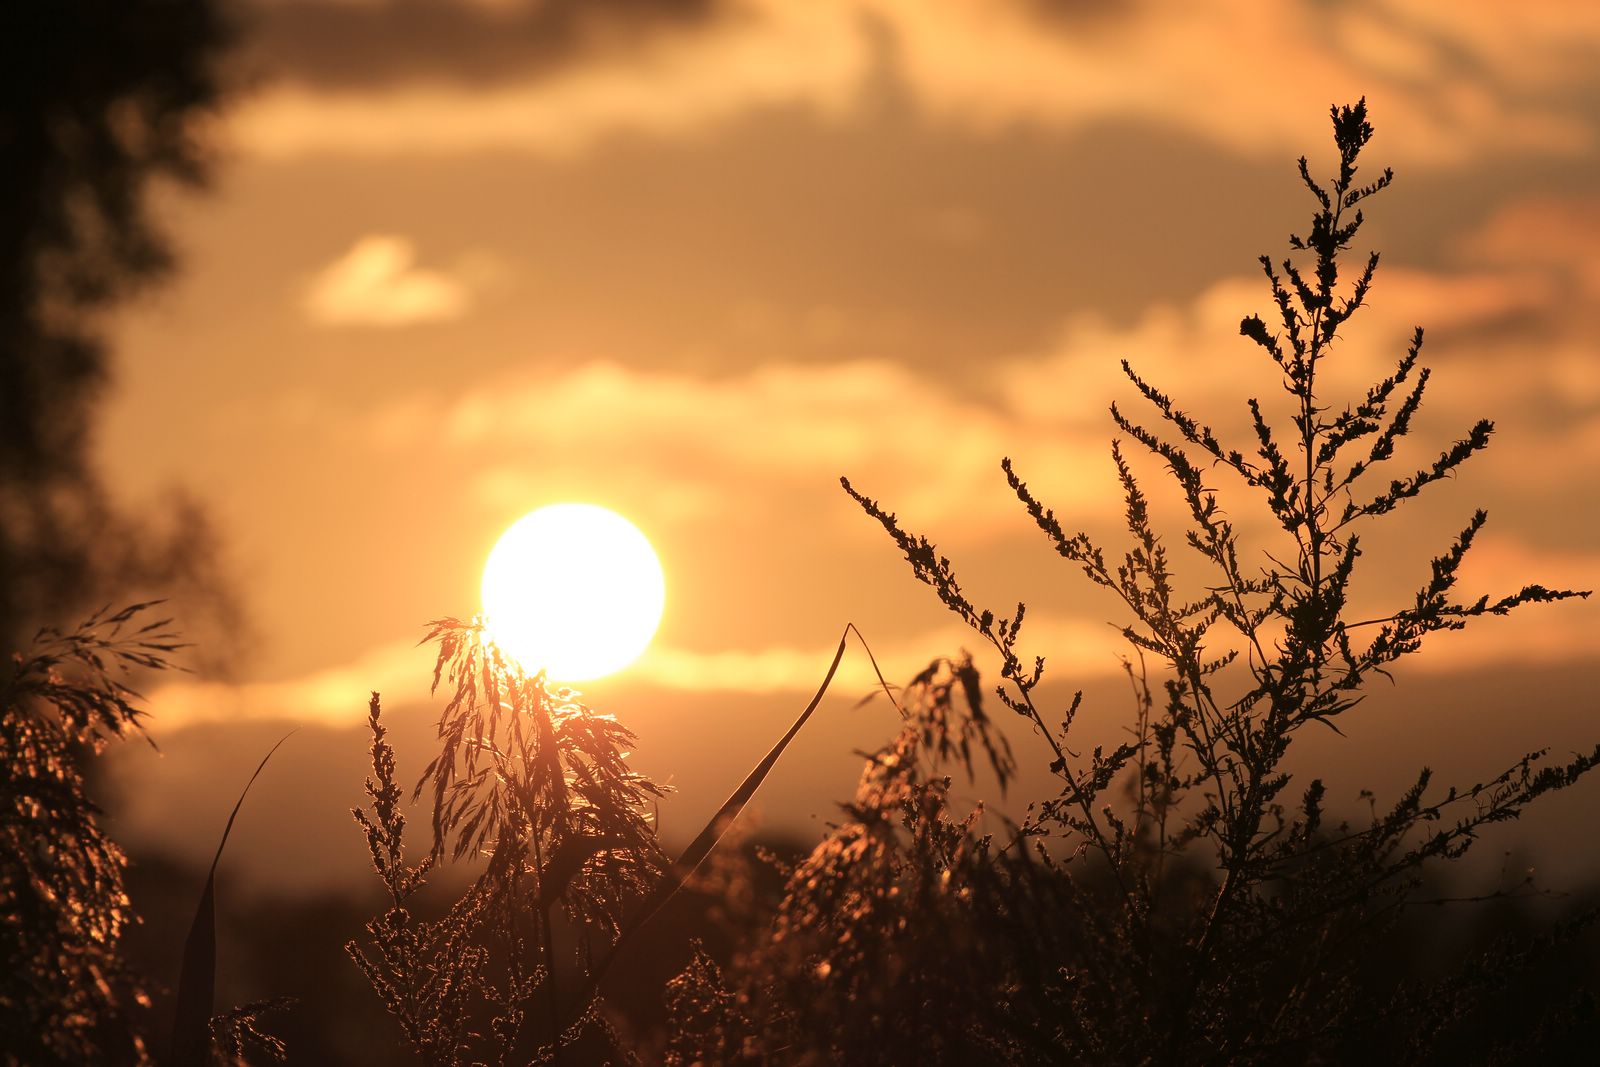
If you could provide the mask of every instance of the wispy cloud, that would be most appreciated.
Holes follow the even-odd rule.
[[[1405,673],[1444,674],[1503,666],[1598,661],[1600,653],[1596,624],[1600,614],[1593,599],[1523,607],[1505,617],[1487,616],[1471,621],[1464,630],[1435,633],[1424,640],[1421,654],[1400,660],[1397,669]],[[1452,601],[1469,605],[1482,596],[1494,601],[1535,583],[1551,589],[1579,591],[1600,590],[1600,550],[1550,548],[1506,532],[1492,512],[1487,530],[1476,539],[1458,571]],[[1446,549],[1446,537],[1431,539],[1426,546],[1406,545],[1407,566],[1393,578],[1365,582],[1359,592],[1363,603],[1353,606],[1347,618],[1350,623],[1383,616],[1412,602],[1409,591],[1425,586],[1429,572],[1424,560]],[[1376,635],[1376,624],[1352,630],[1355,645]],[[1461,515],[1456,525],[1464,524],[1467,516]]]
[[[414,639],[389,642],[368,651],[349,663],[278,681],[237,684],[176,679],[150,691],[148,704],[164,732],[203,722],[285,719],[333,725],[357,726],[365,719],[367,698],[376,690],[389,699],[426,698],[434,659],[434,648],[418,646]]]
[[[305,310],[312,320],[322,325],[392,327],[456,319],[466,313],[470,304],[470,290],[462,280],[442,271],[418,266],[416,249],[408,238],[392,235],[369,235],[358,240],[350,249],[320,271],[311,282],[305,298]]]
[[[1034,419],[1100,420],[1109,401],[1127,395],[1128,386],[1119,361],[1127,358],[1135,371],[1202,417],[1236,424],[1248,434],[1242,387],[1266,398],[1275,392],[1269,366],[1256,348],[1239,336],[1239,321],[1252,312],[1273,323],[1273,308],[1263,277],[1221,278],[1189,301],[1155,303],[1129,325],[1113,324],[1093,314],[1076,315],[1065,321],[1051,350],[1011,363],[1002,374],[1006,400],[1018,412]],[[1452,369],[1431,383],[1430,411],[1446,397],[1455,415],[1466,408],[1483,415],[1480,373],[1499,360],[1497,337],[1505,334],[1507,326],[1554,315],[1561,295],[1544,277],[1520,271],[1476,269],[1446,272],[1384,267],[1364,307],[1341,334],[1333,353],[1318,370],[1327,400],[1357,399],[1369,385],[1392,371],[1418,325],[1427,333],[1421,365],[1448,364]],[[1527,402],[1552,392],[1552,382],[1543,374],[1511,374],[1500,367],[1494,400]],[[1143,413],[1142,401],[1128,412]]]
[[[870,43],[859,33],[858,14],[845,5],[788,3],[784,0],[745,0],[737,17],[708,20],[693,33],[674,33],[644,41],[621,54],[599,53],[582,61],[492,82],[434,77],[385,79],[377,84],[326,86],[293,79],[272,83],[243,101],[228,122],[226,134],[244,150],[275,159],[308,155],[426,155],[509,150],[561,155],[579,151],[607,134],[634,132],[671,136],[695,132],[710,124],[763,107],[802,105],[833,114],[848,106],[870,66]]]
[[[421,397],[372,412],[363,428],[368,445],[399,456],[441,453],[469,472],[461,487],[481,515],[515,515],[537,501],[599,485],[686,547],[742,515],[763,517],[751,530],[767,559],[787,559],[807,540],[854,551],[872,532],[852,509],[840,506],[836,477],[843,474],[925,534],[984,573],[998,608],[1037,589],[1039,560],[1019,557],[1014,546],[1035,536],[996,469],[1001,456],[1013,456],[1025,479],[1070,526],[1096,532],[1115,553],[1122,500],[1106,454],[1111,399],[1142,422],[1160,419],[1121,375],[1120,357],[1249,455],[1254,440],[1241,394],[1274,395],[1271,364],[1237,333],[1240,318],[1271,303],[1259,278],[1224,279],[1191,300],[1159,305],[1126,325],[1082,315],[1065,322],[1053,346],[994,365],[981,388],[887,362],[773,365],[730,378],[648,371],[602,362],[480,383],[448,402]],[[1503,433],[1462,474],[1372,533],[1358,593],[1362,610],[1391,608],[1395,589],[1415,589],[1427,572],[1428,551],[1442,551],[1474,506],[1489,507],[1494,537],[1471,572],[1489,594],[1509,593],[1526,581],[1590,588],[1600,583],[1590,556],[1559,547],[1591,542],[1583,530],[1593,501],[1574,497],[1573,472],[1600,462],[1600,423],[1588,317],[1568,314],[1560,287],[1538,272],[1482,265],[1457,271],[1383,270],[1367,311],[1353,321],[1324,365],[1321,395],[1329,405],[1355,401],[1400,358],[1415,325],[1429,327],[1422,363],[1435,369],[1426,403],[1396,457],[1374,475],[1378,485],[1423,467],[1481,416],[1497,420]],[[778,648],[662,652],[640,670],[674,689],[738,678],[743,686],[786,685],[804,676],[814,656]],[[1597,605],[1531,609],[1509,624],[1494,619],[1495,649],[1441,636],[1435,666],[1536,646],[1555,658],[1600,652],[1589,638]],[[1214,476],[1232,520],[1253,546],[1272,548],[1281,534],[1247,498],[1251,491],[1219,472]],[[1181,556],[1181,525],[1155,460],[1134,460]],[[1530,321],[1558,331],[1530,362],[1527,331]]]
[[[1158,9],[1127,3],[1103,12],[1095,5],[1062,5],[1054,12],[1040,4],[927,5],[915,0],[865,0],[895,28],[904,75],[925,105],[953,120],[994,127],[1023,122],[1054,126],[1133,118],[1186,129],[1217,143],[1251,154],[1304,150],[1306,116],[1366,94],[1381,117],[1385,157],[1404,163],[1458,163],[1507,150],[1569,153],[1594,145],[1593,117],[1574,105],[1564,90],[1597,81],[1593,66],[1578,60],[1600,40],[1600,18],[1580,3],[1557,4],[1563,14],[1520,24],[1491,2],[1457,4],[1445,11],[1409,2],[1337,5],[1308,2],[1262,5],[1246,0]],[[1498,92],[1482,77],[1486,66],[1514,93]]]
[[[450,449],[469,460],[471,493],[492,511],[512,508],[561,484],[629,484],[655,501],[657,515],[677,522],[725,510],[731,486],[751,502],[810,499],[844,474],[922,523],[950,532],[981,534],[1016,515],[973,503],[992,499],[1000,457],[1013,456],[1022,470],[1047,480],[1052,505],[1081,522],[1119,515],[1121,504],[1105,455],[1111,400],[1141,420],[1152,415],[1119,369],[1120,358],[1245,449],[1252,439],[1240,382],[1271,400],[1272,368],[1237,332],[1241,317],[1271,304],[1260,278],[1221,280],[1190,301],[1155,305],[1132,323],[1114,324],[1089,314],[1067,320],[1048,349],[993,363],[984,383],[961,382],[883,361],[771,365],[720,379],[592,361],[554,372],[503,375],[443,402],[432,394],[389,403],[366,418],[368,444],[389,452],[420,445]],[[1505,362],[1510,325],[1554,317],[1560,294],[1541,276],[1508,269],[1435,273],[1395,268],[1384,271],[1365,311],[1322,369],[1328,402],[1352,401],[1395,366],[1416,324],[1431,331],[1422,363],[1439,368],[1417,439],[1462,431],[1479,416],[1498,418],[1521,430],[1577,433],[1581,411],[1557,427],[1548,417],[1591,381],[1581,344],[1547,346],[1548,366],[1533,375]],[[1529,456],[1517,435],[1490,450]]]
[[[427,700],[437,648],[402,639],[379,645],[346,664],[274,682],[236,684],[178,679],[150,692],[149,705],[164,732],[204,722],[288,719],[337,726],[364,722],[370,692],[379,691],[388,705]],[[812,692],[821,684],[836,648],[834,644],[762,646],[716,650],[689,649],[657,643],[611,680],[590,685],[635,686],[675,692],[753,694]],[[1027,647],[1050,654],[1053,677],[1100,677],[1120,670],[1121,640],[1110,626],[1041,615],[1026,625]],[[866,635],[886,682],[898,686],[937,655],[957,656],[964,647],[983,654],[981,639],[954,623],[910,636]],[[832,693],[858,695],[878,685],[878,677],[859,641],[850,639]]]
[[[561,476],[561,464],[579,463],[615,485],[633,472],[680,519],[700,506],[710,514],[726,508],[731,485],[752,502],[818,489],[835,494],[841,473],[894,500],[921,520],[981,529],[988,520],[970,505],[999,479],[997,464],[1006,453],[1024,455],[1035,465],[1064,471],[1100,469],[1103,449],[1098,438],[1070,437],[1057,422],[1019,423],[1001,408],[939,380],[898,365],[865,361],[822,366],[776,365],[722,380],[633,370],[609,363],[591,363],[564,374],[499,383],[464,395],[434,421],[375,415],[373,436],[392,440],[400,423],[423,435],[443,434],[443,444],[484,457],[472,486],[482,502],[498,507],[535,495],[538,485]],[[1084,479],[1062,487],[1064,505],[1081,514],[1114,506]],[[586,443],[580,456],[564,446],[577,438]]]
[[[164,733],[201,723],[283,719],[333,726],[358,726],[364,719],[368,694],[378,690],[390,706],[428,700],[436,648],[401,639],[378,646],[349,663],[274,682],[239,684],[177,680],[152,691],[148,704]],[[708,650],[657,644],[614,678],[590,685],[637,687],[695,694],[808,694],[820,685],[835,650],[833,643],[811,645],[774,645]],[[1428,640],[1425,654],[1403,662],[1405,672],[1439,673],[1504,665],[1590,659],[1600,653],[1589,626],[1535,607],[1511,619],[1484,618],[1464,632],[1438,634]],[[1481,593],[1498,597],[1534,579],[1555,588],[1600,589],[1600,553],[1544,551],[1508,537],[1484,536],[1469,555],[1460,577],[1461,597],[1469,601]],[[1022,629],[1024,657],[1043,656],[1054,683],[1076,687],[1122,673],[1124,660],[1135,655],[1116,627],[1105,621],[1032,611]],[[954,622],[910,635],[865,634],[886,682],[897,687],[936,656],[958,656],[963,649],[972,650],[986,676],[998,679],[998,662],[981,637]],[[878,676],[859,642],[851,639],[830,692],[860,696],[879,686]],[[1228,647],[1221,632],[1213,635],[1212,653]]]
[[[834,113],[862,101],[875,69],[902,82],[922,109],[946,121],[985,129],[1024,123],[1070,128],[1099,121],[1137,120],[1181,128],[1238,151],[1279,154],[1305,147],[1305,116],[1365,93],[1381,115],[1385,157],[1404,163],[1458,164],[1511,150],[1569,154],[1594,148],[1597,117],[1582,102],[1600,83],[1592,57],[1600,37],[1600,17],[1591,3],[1551,3],[1510,18],[1492,1],[1436,6],[1410,0],[1335,6],[1308,2],[1264,5],[1248,0],[1149,11],[1142,5],[1064,5],[1053,15],[1037,3],[928,4],[919,0],[860,0],[839,4],[795,4],[777,0],[732,0],[649,23],[649,33],[578,33],[585,21],[568,17],[556,33],[526,35],[565,43],[521,55],[498,44],[486,75],[481,40],[513,40],[467,4],[455,6],[456,33],[447,4],[429,18],[434,31],[391,42],[383,67],[362,80],[300,71],[289,41],[262,61],[283,63],[288,75],[244,103],[232,124],[240,145],[266,155],[463,152],[496,149],[570,153],[615,130],[681,135],[756,109],[797,105]],[[368,19],[376,25],[416,26],[379,10]],[[595,48],[593,41],[613,39],[627,47]]]
[[[1530,195],[1506,202],[1480,226],[1462,236],[1456,250],[1465,261],[1534,271],[1573,297],[1590,302],[1600,297],[1600,195]]]

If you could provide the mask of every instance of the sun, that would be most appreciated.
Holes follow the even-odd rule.
[[[584,681],[610,674],[630,664],[645,650],[660,623],[665,601],[665,580],[658,557],[645,535],[627,519],[605,508],[585,503],[559,503],[540,508],[514,523],[498,540],[485,565],[481,589],[485,621],[491,639],[531,674],[542,669],[554,681]]]

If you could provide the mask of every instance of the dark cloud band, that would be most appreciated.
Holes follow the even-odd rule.
[[[610,54],[625,54],[667,36],[696,30],[731,15],[724,0],[554,0],[492,4],[462,0],[398,0],[359,4],[329,0],[294,0],[251,5],[245,18],[250,31],[244,60],[252,76],[267,80],[287,80],[329,89],[366,89],[419,81],[474,86],[537,77]]]

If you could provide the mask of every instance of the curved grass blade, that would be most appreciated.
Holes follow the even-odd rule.
[[[596,967],[585,986],[578,1003],[578,1011],[586,1011],[606,973],[631,936],[662,908],[682,887],[709,855],[748,803],[783,753],[815,711],[829,688],[842,659],[849,636],[853,631],[866,651],[879,682],[892,704],[899,707],[865,640],[853,623],[848,623],[843,631],[834,656],[817,692],[786,733],[748,775],[675,862],[664,878],[644,901],[641,907],[622,929],[612,950]]]
[[[177,1007],[173,1033],[171,1063],[177,1067],[201,1067],[209,1062],[210,1042],[210,1024],[214,1003],[216,952],[214,891],[216,870],[236,817],[252,785],[274,753],[295,731],[290,731],[269,750],[251,776],[229,816],[207,877],[194,920],[186,940],[177,993]]]

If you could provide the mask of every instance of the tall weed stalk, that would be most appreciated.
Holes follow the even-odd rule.
[[[1008,458],[1000,466],[1017,499],[1060,558],[1121,601],[1138,706],[1128,739],[1097,744],[1074,727],[1082,693],[1061,712],[1043,706],[1044,658],[1023,654],[1024,603],[1003,617],[968,598],[949,559],[844,478],[844,489],[889,535],[915,574],[999,656],[1001,684],[992,691],[1040,740],[1054,785],[1000,841],[952,808],[938,764],[953,754],[933,723],[983,722],[975,671],[963,664],[955,690],[925,674],[901,738],[872,757],[847,819],[793,872],[777,925],[727,977],[700,960],[675,983],[676,1003],[706,1006],[716,1017],[682,1021],[675,1062],[728,1061],[732,1048],[797,1062],[1228,1063],[1428,1058],[1531,954],[1528,945],[1469,961],[1445,982],[1402,984],[1369,972],[1375,946],[1399,923],[1427,872],[1467,854],[1487,825],[1515,818],[1541,796],[1570,786],[1600,763],[1600,748],[1555,763],[1535,751],[1478,785],[1438,788],[1425,768],[1393,803],[1356,824],[1329,818],[1324,781],[1286,770],[1289,751],[1306,728],[1338,727],[1369,685],[1436,634],[1529,605],[1589,595],[1530,584],[1495,597],[1457,598],[1456,577],[1487,516],[1480,510],[1433,560],[1416,593],[1374,619],[1353,620],[1348,607],[1368,531],[1484,449],[1494,427],[1485,419],[1419,469],[1390,470],[1429,385],[1419,328],[1390,373],[1345,403],[1330,400],[1324,372],[1376,279],[1377,253],[1346,269],[1367,201],[1392,183],[1391,171],[1358,180],[1358,159],[1373,134],[1364,103],[1331,109],[1337,170],[1319,183],[1302,157],[1298,172],[1316,207],[1283,260],[1260,258],[1273,312],[1244,318],[1239,331],[1267,359],[1288,403],[1281,424],[1255,396],[1246,401],[1254,440],[1235,448],[1124,360],[1122,368],[1154,418],[1148,425],[1115,404],[1110,414],[1122,438],[1111,446],[1130,542],[1114,557],[1043,504]],[[1180,594],[1176,565],[1127,450],[1131,445],[1163,465],[1188,517],[1181,539],[1206,572],[1197,596]],[[1289,551],[1248,552],[1215,486],[1227,477],[1260,504]]]
[[[440,747],[412,794],[431,798],[431,848],[422,863],[409,867],[402,858],[405,815],[377,693],[370,702],[373,774],[366,784],[372,808],[354,810],[391,905],[368,925],[369,946],[351,943],[347,949],[401,1026],[410,1047],[428,1064],[475,1062],[518,1064],[554,1059],[591,1021],[604,1028],[587,1003],[571,1003],[623,929],[627,909],[657,885],[668,867],[655,835],[650,805],[665,791],[625,762],[635,736],[617,721],[582,704],[572,690],[551,685],[542,673],[530,676],[486,638],[481,625],[448,619],[434,623],[428,638],[440,644],[433,683],[453,691],[437,725]],[[437,862],[469,857],[484,858],[482,874],[441,919],[429,922],[414,918],[409,904]],[[557,916],[565,916],[569,940],[558,940]]]

